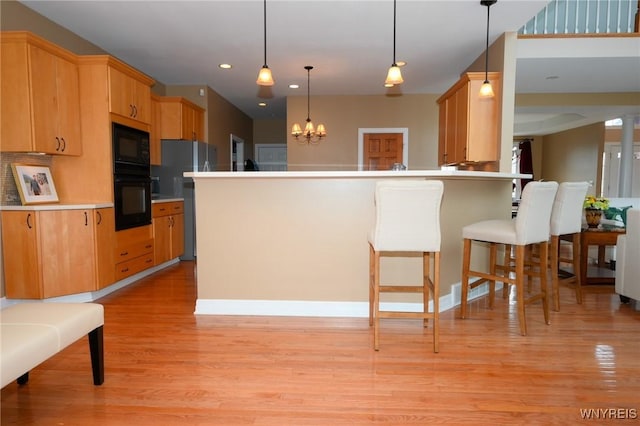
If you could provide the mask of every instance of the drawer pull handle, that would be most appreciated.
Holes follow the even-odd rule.
[[[125,273],[123,272],[127,272],[130,270],[127,268],[125,268],[120,271],[122,272]]]
[[[153,245],[149,244],[144,247],[148,249],[151,248],[153,247],[151,246]]]
[[[120,255],[120,256],[124,256],[128,255],[128,251],[123,251],[125,252],[121,252]]]
[[[31,217],[31,213],[28,213],[27,215],[26,222],[28,229],[32,229],[32,226],[30,222]]]
[[[153,259],[147,259],[145,263],[152,263],[153,261]]]

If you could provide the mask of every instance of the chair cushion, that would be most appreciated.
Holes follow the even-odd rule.
[[[496,243],[516,245],[516,233],[515,220],[510,219],[508,220],[488,220],[474,223],[463,227],[462,232],[463,238]]]

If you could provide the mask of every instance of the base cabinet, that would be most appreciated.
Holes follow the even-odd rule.
[[[116,233],[116,246],[114,254],[116,260],[115,275],[116,282],[149,268],[153,266],[154,258],[154,243],[151,225],[147,225],[117,232]]]
[[[108,225],[106,217],[113,216],[113,209],[77,209],[79,210],[2,211],[3,235],[3,250],[6,297],[24,299],[42,299],[97,290],[101,283],[113,283],[111,274],[100,275],[103,271],[104,265],[109,262],[109,255],[104,253],[108,248],[108,240],[114,228]]]
[[[180,202],[157,203],[153,205],[153,215],[154,253],[154,263],[157,265],[180,256],[184,253],[184,204],[181,200]]]

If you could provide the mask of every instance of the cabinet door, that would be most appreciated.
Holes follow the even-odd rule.
[[[180,256],[184,254],[184,214],[177,214],[172,216],[171,217],[171,244],[170,259]]]
[[[195,140],[202,142],[206,142],[206,138],[204,132],[204,112],[199,110],[195,110],[194,113],[193,123],[194,128]]]
[[[29,46],[31,92],[33,119],[33,150],[46,153],[68,155],[81,155],[81,149],[78,70],[75,64],[58,57],[35,46]]]
[[[150,122],[150,88],[144,84],[116,69],[109,67],[109,73],[110,95],[110,112],[117,114],[146,123]]]
[[[90,291],[95,290],[95,275],[94,224],[92,215],[90,210],[60,210],[56,211],[39,211],[39,228],[44,296],[46,298]]]
[[[150,141],[150,161],[152,165],[161,165],[162,154],[161,153],[161,143],[160,134],[161,116],[160,105],[158,100],[152,97],[150,105],[151,105]]]
[[[36,212],[10,211],[3,211],[2,216],[2,245],[4,265],[4,273],[6,297],[11,298],[38,299],[43,298],[42,277],[39,259],[37,216]]]
[[[163,216],[152,218],[154,243],[154,264],[157,265],[167,261],[170,259],[171,241],[171,216]]]
[[[114,247],[116,247],[115,228],[115,216],[113,208],[94,209],[95,236],[94,243],[96,258],[96,288],[101,289],[115,282],[115,264]]]
[[[33,139],[32,150],[47,153],[57,153],[61,151],[62,143],[58,134],[57,77],[57,70],[56,57],[42,49],[29,45],[31,95]]]
[[[79,74],[77,65],[63,59],[58,58],[56,62],[58,113],[58,134],[63,145],[58,153],[69,155],[82,155],[82,149],[79,98]]]
[[[182,105],[182,139],[191,141],[196,140],[196,137],[194,125],[195,110],[187,105]]]
[[[455,162],[464,162],[469,160],[467,153],[468,131],[468,122],[469,118],[468,109],[469,89],[469,85],[465,84],[457,91],[455,96],[456,102],[454,125],[455,127]]]
[[[147,124],[151,122],[151,100],[150,87],[147,85],[135,79],[131,78],[132,96],[132,103],[135,108],[135,119],[139,121]]]

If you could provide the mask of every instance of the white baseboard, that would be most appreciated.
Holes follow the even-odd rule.
[[[100,290],[92,292],[87,292],[45,299],[8,299],[5,297],[0,298],[0,310],[14,304],[28,302],[32,303],[36,302],[51,303],[81,303],[92,302],[129,285],[169,266],[179,262],[179,257],[156,266],[150,268],[126,278]]]
[[[242,300],[220,299],[197,299],[194,314],[199,315],[229,315],[252,316],[296,316],[319,317],[368,317],[369,307],[368,302],[344,301],[305,301],[283,300]],[[454,308],[460,304],[460,282],[452,285],[452,292],[439,298],[439,311],[442,312]],[[381,305],[381,310],[405,311],[410,312],[418,312],[422,310],[422,303],[383,303]],[[488,293],[488,287],[486,283],[473,289],[469,295],[469,301]],[[502,283],[496,283],[496,289],[502,288]],[[432,301],[429,308],[432,309]]]

